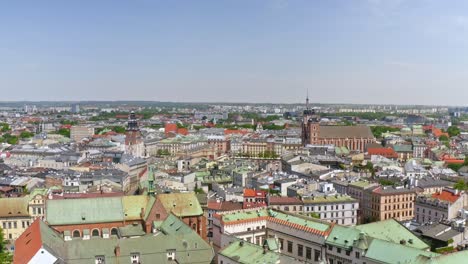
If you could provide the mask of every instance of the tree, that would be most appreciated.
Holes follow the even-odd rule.
[[[68,129],[62,128],[58,130],[57,133],[58,134],[62,135],[62,136],[70,138],[70,130]]]
[[[1,126],[0,131],[2,132],[6,132],[10,130],[10,128],[9,124],[5,123],[0,123],[0,128]]]
[[[23,131],[22,133],[21,131],[20,138],[24,139],[26,138],[30,138],[34,136],[34,134],[30,132],[26,131]]]
[[[0,263],[3,264],[12,263],[12,255],[8,252],[6,250],[6,243],[4,239],[4,236],[3,229],[0,228]]]
[[[387,126],[370,126],[371,130],[375,138],[381,138],[383,133],[392,132],[396,132],[401,130],[398,128]]]
[[[468,189],[467,187],[468,187],[464,181],[463,180],[459,180],[454,186],[454,190],[455,189],[462,191]]]
[[[448,133],[450,137],[457,136],[459,135],[461,131],[460,130],[457,126],[450,126],[447,130]]]
[[[439,141],[443,141],[444,142],[449,141],[449,139],[446,135],[442,135],[439,137]]]

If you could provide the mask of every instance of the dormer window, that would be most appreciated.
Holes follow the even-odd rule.
[[[105,257],[103,256],[96,256],[95,259],[95,264],[104,264],[105,262]]]
[[[175,260],[175,250],[171,249],[169,250],[167,250],[167,260],[171,261]]]
[[[140,254],[138,253],[132,253],[130,254],[131,258],[131,262],[132,264],[136,264],[140,263]]]

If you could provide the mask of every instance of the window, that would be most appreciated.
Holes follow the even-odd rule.
[[[92,232],[92,236],[95,237],[99,237],[100,236],[99,231],[98,229],[94,229]]]
[[[303,245],[299,244],[297,246],[297,252],[298,256],[302,257],[303,255]]]
[[[14,228],[17,228],[17,222],[15,222],[17,221],[13,222]]]
[[[346,255],[349,256],[350,256],[351,251],[350,250],[346,250]]]
[[[357,260],[358,259],[360,258],[360,253],[359,252],[355,252],[355,256]]]
[[[105,262],[105,257],[103,256],[96,256],[95,259],[95,263],[98,264],[104,264]]]
[[[175,260],[175,250],[167,250],[167,260],[171,261],[174,260]]]
[[[131,262],[132,264],[135,263],[139,263],[139,253],[131,253]]]
[[[321,257],[321,253],[320,250],[314,250],[314,261],[317,262],[319,261]]]
[[[283,244],[284,240],[280,238],[278,239],[279,243],[280,249],[283,250]]]
[[[332,264],[334,264],[334,260],[333,259],[329,259],[329,263]]]
[[[117,228],[112,228],[111,231],[111,235],[116,235],[117,236],[118,235],[118,231]]]
[[[306,247],[306,259],[311,259],[312,257],[311,248],[310,247]]]
[[[288,245],[287,251],[290,253],[294,252],[293,251],[293,242],[289,241],[287,241]]]
[[[24,227],[26,226],[24,221],[22,221],[22,228],[26,228]]]
[[[337,253],[341,253],[341,248],[337,248]]]
[[[251,231],[251,228],[247,228],[247,231]]]
[[[6,222],[3,222],[3,229],[7,229],[7,227]]]
[[[12,227],[12,223],[10,222],[8,222],[8,228],[11,229]]]
[[[333,250],[333,247],[330,245],[328,245],[328,250],[331,251]]]
[[[74,230],[73,233],[73,237],[81,237],[80,232],[79,230]],[[100,261],[99,263],[101,263]],[[102,263],[104,263],[103,261]]]

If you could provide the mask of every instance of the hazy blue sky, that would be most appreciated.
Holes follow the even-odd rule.
[[[312,102],[431,104],[466,105],[468,97],[468,1],[464,0],[280,0],[164,0],[93,0],[87,1],[55,0],[0,0],[0,100],[131,100],[261,102],[302,102],[308,88]]]

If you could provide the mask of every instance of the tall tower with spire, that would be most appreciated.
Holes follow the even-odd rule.
[[[126,134],[125,145],[126,153],[130,154],[137,157],[143,157],[145,156],[144,145],[141,133],[138,125],[138,121],[136,115],[134,111],[132,111],[129,116],[127,125]]]
[[[303,145],[312,144],[316,144],[318,141],[320,130],[320,124],[319,126],[320,119],[316,114],[314,109],[310,109],[308,92],[307,90],[306,104],[306,108],[303,112],[302,127],[302,132],[301,136],[302,142]]]

